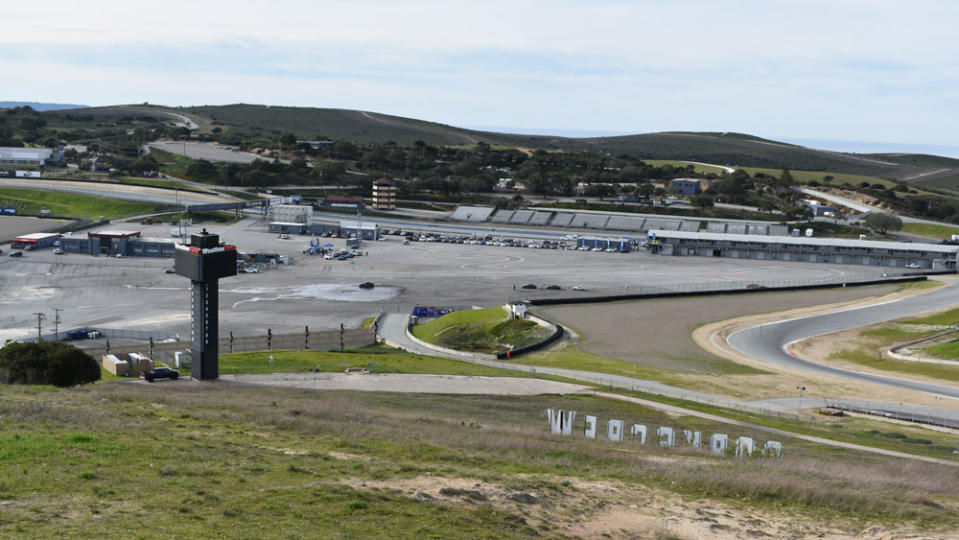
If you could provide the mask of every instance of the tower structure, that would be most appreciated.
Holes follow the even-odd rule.
[[[199,233],[191,234],[190,243],[176,246],[175,259],[175,270],[177,274],[189,278],[192,284],[191,291],[192,377],[198,380],[212,380],[218,378],[218,282],[220,278],[236,275],[236,246],[219,243],[219,235],[209,233],[204,229]]]

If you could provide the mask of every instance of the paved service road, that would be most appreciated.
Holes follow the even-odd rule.
[[[818,374],[842,377],[863,382],[868,382],[945,396],[959,398],[959,387],[920,382],[832,367],[803,360],[787,352],[788,345],[803,339],[904,317],[923,311],[959,304],[959,285],[952,283],[946,287],[924,294],[903,300],[880,303],[865,307],[844,310],[761,325],[731,334],[726,340],[732,347],[743,353],[778,365],[810,371]]]

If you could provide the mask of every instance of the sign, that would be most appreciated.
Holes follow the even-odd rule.
[[[618,419],[607,420],[603,431],[599,419],[592,415],[584,415],[583,436],[589,439],[596,439],[599,433],[605,431],[606,440],[619,443],[627,441],[642,445],[647,444],[647,433],[654,433],[653,442],[664,448],[671,448],[677,446],[677,439],[687,447],[702,449],[703,437],[700,431],[682,430],[682,437],[678,438],[676,429],[670,426],[658,426],[654,432],[647,430],[647,426],[642,424],[632,424],[627,430],[625,421]],[[729,438],[727,434],[717,433],[709,437],[708,452],[718,455],[734,455],[739,458],[756,457],[765,457],[782,458],[783,444],[778,441],[767,441],[757,451],[757,442],[751,437],[741,436],[736,439],[732,448],[729,447]],[[568,411],[547,409],[548,426],[551,434],[563,436],[572,436],[577,411]]]
[[[16,208],[0,208],[0,215],[15,215],[18,213],[17,212]]]

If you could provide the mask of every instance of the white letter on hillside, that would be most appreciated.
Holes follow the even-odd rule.
[[[647,430],[645,425],[634,424],[631,429],[631,434],[635,440],[637,433],[639,436],[640,444],[646,444]]]
[[[585,431],[584,435],[588,438],[596,439],[596,433],[597,419],[595,416],[587,415],[585,417]]]
[[[701,432],[697,431],[684,430],[684,436],[686,440],[687,444],[697,449],[701,447],[701,442],[702,438],[701,436]]]
[[[724,454],[728,446],[728,436],[725,434],[712,434],[710,441],[710,446],[712,453],[717,454]]]
[[[615,419],[608,421],[607,432],[607,436],[610,441],[618,442],[622,441],[623,433],[624,421]]]
[[[672,427],[661,426],[657,430],[657,434],[659,441],[660,446],[667,448],[674,446],[675,442],[675,433]]]
[[[781,443],[777,441],[767,441],[764,446],[766,456],[769,456],[777,458],[782,458],[782,453],[783,447]]]
[[[751,438],[742,436],[737,439],[736,448],[736,457],[750,457],[753,452],[754,452],[755,448],[754,440]]]
[[[574,421],[576,413],[575,411],[569,411],[565,412],[561,410],[554,411],[553,409],[547,409],[548,418],[550,427],[550,434],[572,435],[572,425]]]

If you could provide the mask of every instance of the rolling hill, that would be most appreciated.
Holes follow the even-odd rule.
[[[355,110],[237,104],[220,106],[168,107],[145,104],[87,108],[71,111],[51,111],[44,113],[51,124],[73,129],[83,124],[141,117],[182,123],[184,115],[196,123],[200,132],[208,133],[215,129],[251,136],[273,136],[291,132],[299,139],[322,138],[348,140],[357,144],[393,141],[401,145],[410,145],[419,139],[431,145],[468,145],[482,141],[494,145],[631,155],[648,159],[699,161],[732,166],[803,170],[853,174],[907,181],[930,187],[959,190],[959,159],[919,154],[855,154],[813,149],[739,133],[669,132],[607,137],[579,138],[487,132],[373,112]]]

